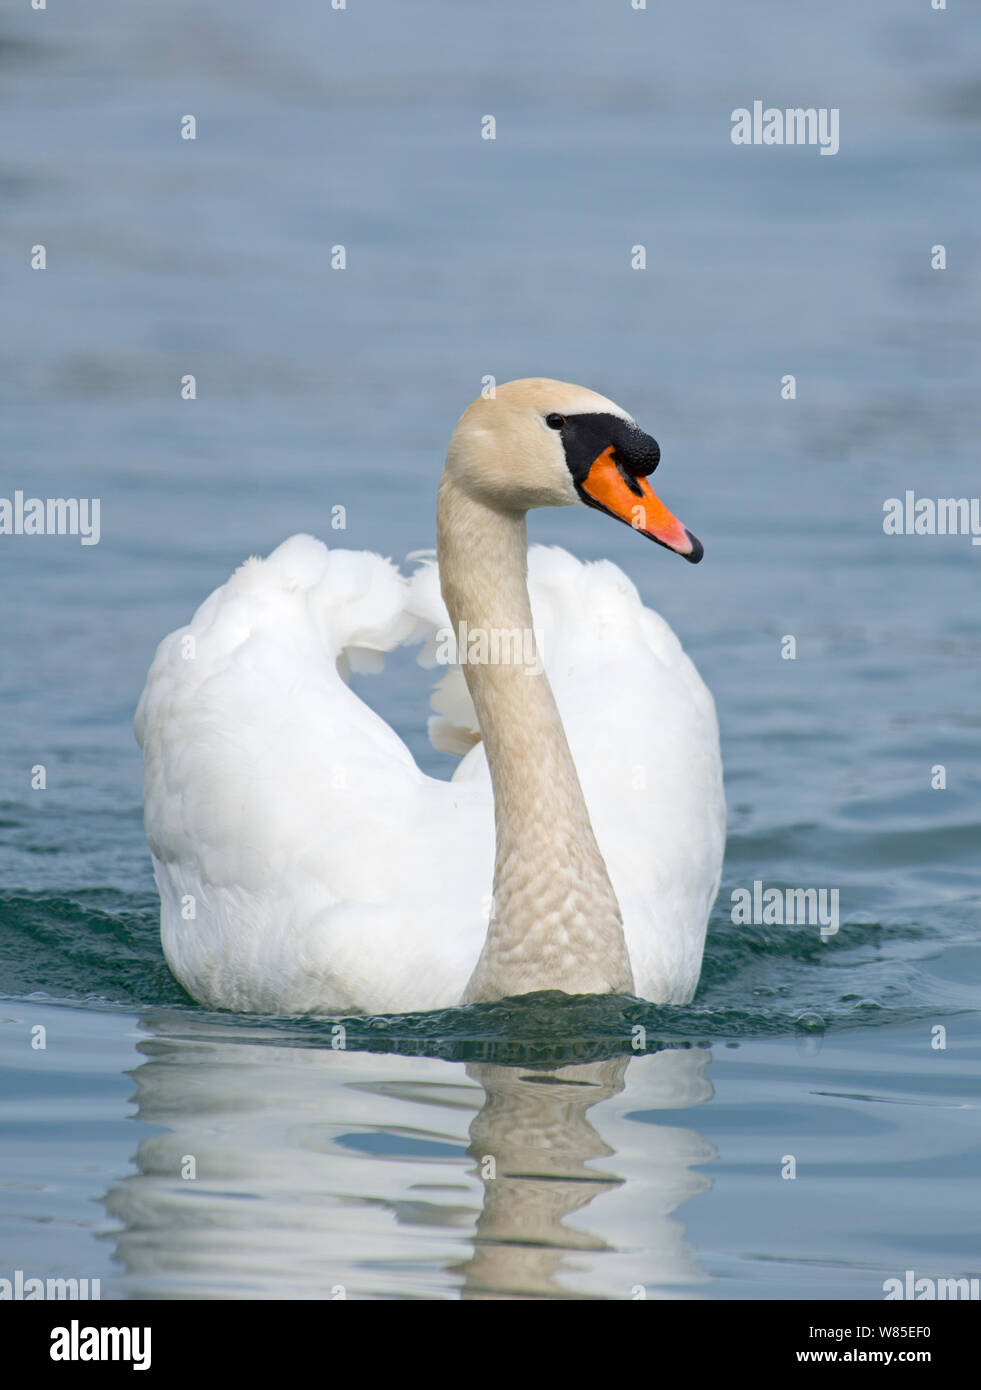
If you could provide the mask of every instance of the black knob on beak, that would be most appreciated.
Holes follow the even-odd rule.
[[[635,477],[648,476],[655,471],[660,461],[660,450],[657,441],[639,429],[632,429],[625,439],[616,441],[615,454],[618,465],[627,473]]]

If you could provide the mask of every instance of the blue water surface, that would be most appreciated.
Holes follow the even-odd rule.
[[[981,865],[980,549],[966,536],[886,536],[882,504],[892,496],[977,496],[979,28],[965,7],[910,0],[792,6],[707,0],[635,10],[627,0],[497,0],[491,7],[383,0],[179,3],[91,0],[84,7],[10,8],[0,17],[2,494],[101,498],[101,540],[0,535],[0,1273],[100,1278],[103,1297],[602,1298],[878,1298],[888,1277],[981,1273],[978,1221]],[[535,374],[579,381],[619,400],[662,444],[658,491],[707,547],[695,569],[583,509],[533,515],[531,537],[619,563],[676,630],[716,696],[722,730],[731,834],[699,992],[689,1009],[553,996],[394,1020],[276,1020],[207,1013],[186,997],[162,961],[131,718],[155,645],[243,560],[299,530],[397,557],[434,542],[434,490],[452,423],[483,382]],[[402,652],[358,686],[436,776],[452,767],[425,739],[429,677]],[[753,103],[839,108],[841,148],[733,146],[730,111]],[[732,925],[731,893],[754,884],[839,889],[841,930]]]

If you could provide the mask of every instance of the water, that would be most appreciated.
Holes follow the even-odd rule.
[[[978,35],[965,14],[879,0],[812,11],[700,3],[667,9],[502,2],[491,11],[384,2],[336,12],[310,0],[178,8],[94,0],[81,11],[19,9],[0,20],[4,293],[2,359],[4,494],[102,497],[102,541],[0,536],[3,654],[0,676],[0,1030],[4,1131],[0,1170],[0,1272],[101,1278],[104,1296],[597,1297],[879,1297],[886,1277],[979,1273],[977,1221],[981,790],[977,549],[964,537],[886,537],[880,523],[887,496],[976,496]],[[301,529],[396,556],[433,543],[433,490],[451,423],[482,381],[539,373],[580,381],[620,400],[662,443],[659,491],[707,546],[695,570],[585,511],[535,515],[532,537],[617,561],[677,630],[719,703],[730,810],[728,854],[699,993],[690,1009],[661,1011],[635,1001],[538,999],[405,1019],[349,1020],[342,1050],[332,1023],[211,1015],[185,997],[162,962],[130,721],[155,644],[243,559]],[[753,101],[841,108],[841,150],[733,148],[728,113]],[[731,925],[730,893],[753,884],[839,887],[842,930]],[[434,775],[452,766],[425,741],[427,678],[405,653],[359,686]],[[35,243],[49,250],[44,274],[26,268]],[[348,509],[344,536],[329,532],[333,505]],[[177,138],[184,114],[198,117],[196,142]],[[947,245],[948,270],[929,269],[933,244]],[[197,375],[198,400],[178,398],[186,372]],[[497,141],[478,138],[485,113],[497,116]],[[347,246],[347,271],[328,268],[336,243]],[[635,244],[647,246],[647,271],[629,269]],[[797,376],[797,400],[779,397],[786,372]],[[797,660],[780,659],[783,636],[797,637]]]

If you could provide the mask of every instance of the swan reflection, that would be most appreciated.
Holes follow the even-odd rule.
[[[708,1050],[694,1047],[552,1065],[471,1061],[338,1050],[280,1028],[159,1009],[144,1017],[143,1063],[133,1072],[139,1120],[153,1128],[135,1152],[135,1171],[112,1188],[103,1200],[119,1228],[112,1233],[126,1295],[135,1297],[356,1298],[616,1298],[705,1295],[705,1280],[675,1212],[712,1183],[702,1166],[714,1160],[715,1149],[692,1129],[662,1122],[657,1112],[687,1109],[711,1097]]]

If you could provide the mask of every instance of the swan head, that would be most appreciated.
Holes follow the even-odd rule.
[[[450,443],[444,476],[484,503],[508,512],[523,512],[536,506],[590,505],[627,524],[655,542],[697,564],[704,552],[701,543],[663,504],[646,481],[661,459],[659,446],[620,406],[589,389],[545,378],[527,378],[497,386],[493,397],[480,397],[461,415]]]

